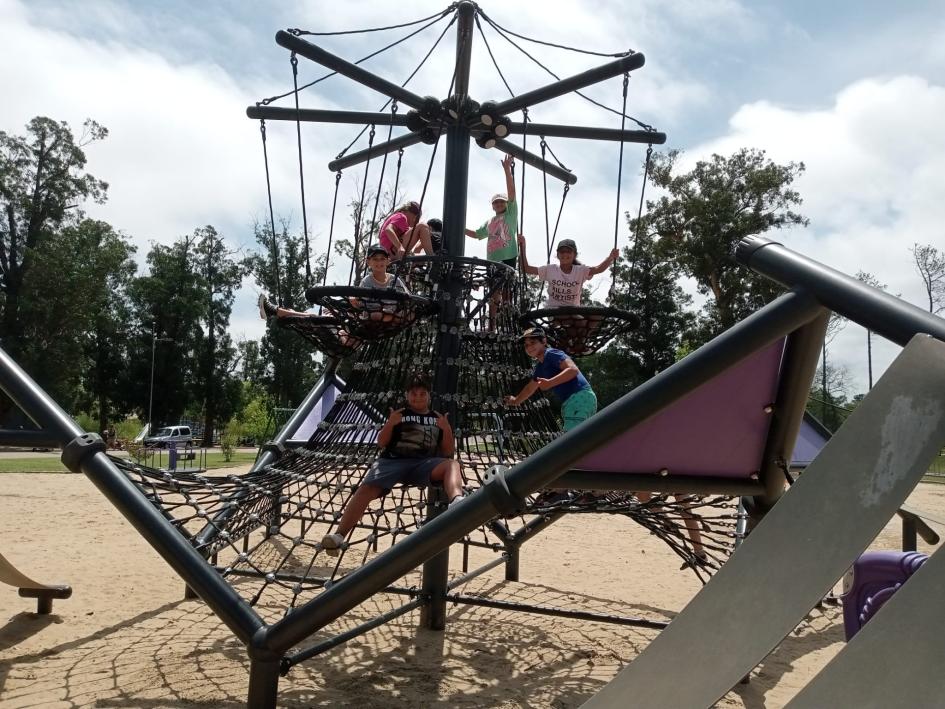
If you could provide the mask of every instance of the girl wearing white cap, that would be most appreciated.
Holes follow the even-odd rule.
[[[506,156],[501,162],[505,176],[507,194],[498,193],[492,197],[492,205],[495,215],[476,230],[465,229],[466,236],[478,239],[488,238],[487,247],[487,260],[503,263],[515,269],[517,256],[517,243],[514,237],[518,229],[518,218],[514,179],[512,173],[512,156]]]

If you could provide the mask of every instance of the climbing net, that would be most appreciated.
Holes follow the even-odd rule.
[[[560,424],[550,400],[537,395],[515,409],[504,404],[505,395],[519,391],[533,369],[518,340],[521,290],[516,274],[506,266],[470,259],[424,257],[406,261],[400,268],[418,300],[442,308],[459,303],[460,313],[455,326],[461,345],[457,354],[438,351],[442,327],[425,304],[410,325],[383,338],[367,339],[354,351],[346,389],[304,446],[284,451],[274,463],[244,475],[173,473],[115,460],[124,472],[236,589],[262,612],[275,618],[304,602],[420,526],[430,511],[427,490],[400,486],[373,502],[336,557],[321,547],[321,537],[334,530],[344,508],[378,454],[376,437],[390,410],[403,405],[402,382],[415,371],[429,374],[447,358],[459,376],[454,393],[434,398],[433,408],[450,414],[466,489],[476,491],[494,465],[510,466],[538,451],[560,434]],[[643,495],[572,491],[532,495],[518,513],[472,532],[460,543],[500,552],[503,532],[512,535],[537,517],[570,513],[603,513],[627,516],[666,542],[703,580],[722,563],[734,546],[736,514],[731,501],[718,497]],[[705,556],[695,555],[690,529],[699,529]],[[440,286],[454,282],[459,290]]]

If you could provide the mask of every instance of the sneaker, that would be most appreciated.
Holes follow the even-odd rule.
[[[324,535],[321,541],[321,545],[328,555],[334,557],[338,556],[345,542],[344,538],[341,534],[335,533]]]
[[[466,497],[465,494],[459,494],[452,499],[448,505],[448,509],[459,503]]]
[[[277,306],[270,302],[265,293],[260,293],[257,304],[259,309],[260,318],[264,320],[277,315]]]

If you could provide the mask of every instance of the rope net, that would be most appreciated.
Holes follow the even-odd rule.
[[[400,485],[373,502],[335,557],[320,545],[323,536],[334,531],[344,508],[379,453],[375,439],[391,409],[403,406],[403,383],[408,375],[448,365],[456,378],[455,394],[433,394],[432,408],[449,414],[467,492],[476,491],[493,465],[512,466],[560,436],[560,422],[550,400],[541,394],[514,408],[506,407],[504,396],[519,391],[533,369],[518,340],[522,287],[513,268],[469,258],[417,257],[397,266],[414,296],[382,291],[398,303],[416,304],[410,324],[381,337],[364,337],[358,348],[347,350],[352,362],[346,390],[337,396],[333,407],[304,446],[286,451],[272,465],[246,474],[164,472],[115,458],[115,463],[161,512],[269,622],[289,612],[419,527],[427,516],[428,490]],[[732,502],[726,498],[544,490],[528,499],[524,510],[470,533],[459,543],[500,552],[504,548],[496,530],[515,533],[538,515],[596,512],[623,515],[640,523],[669,545],[705,581],[734,548],[736,515]],[[334,327],[362,335],[363,320],[336,304]],[[459,351],[441,352],[444,332],[458,336]],[[703,553],[696,553],[691,527],[699,529]],[[333,297],[350,305],[350,294],[337,291]],[[453,307],[450,325],[441,324],[443,312]]]

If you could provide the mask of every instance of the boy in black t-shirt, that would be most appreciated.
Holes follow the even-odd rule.
[[[387,493],[396,484],[427,486],[431,481],[442,481],[451,504],[463,497],[461,468],[459,462],[452,458],[455,448],[453,433],[446,415],[430,410],[430,385],[422,376],[413,376],[405,387],[407,407],[393,411],[378,435],[377,441],[382,451],[366,476],[345,507],[336,532],[325,536],[321,543],[329,555],[336,556],[349,532],[357,525],[371,501]]]

